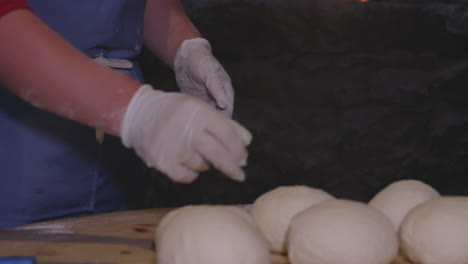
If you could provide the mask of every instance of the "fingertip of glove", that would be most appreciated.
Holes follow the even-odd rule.
[[[183,184],[187,184],[191,183],[196,180],[199,174],[199,173],[191,169],[187,168],[183,166],[175,166],[177,167],[172,167],[166,174],[171,180],[177,183]]]
[[[193,182],[197,178],[198,174],[199,173],[194,172],[192,173],[189,174],[191,175],[180,175],[176,177],[170,177],[169,175],[169,178],[173,179],[174,182],[181,184],[189,184]]]
[[[252,135],[248,130],[234,120],[231,119],[232,122],[234,127],[245,146],[249,146],[251,144],[253,136]]]
[[[244,172],[245,171],[240,170],[242,171],[236,174],[237,175],[232,175],[232,177],[231,178],[236,181],[240,182],[244,182],[246,178],[246,176]]]
[[[241,136],[242,139],[245,146],[249,146],[251,144],[253,137],[251,133],[246,129],[242,127],[242,131],[240,132]]]
[[[220,110],[224,110],[227,109],[227,103],[221,100],[216,100],[216,105]]]
[[[248,162],[247,163],[248,157],[248,152],[242,159],[240,163],[240,166],[243,167],[247,166]]]
[[[247,131],[246,135],[245,136],[244,142],[246,146],[249,146],[251,144],[253,137],[251,133]]]

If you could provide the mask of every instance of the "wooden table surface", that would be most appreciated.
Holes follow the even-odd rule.
[[[0,256],[35,256],[39,263],[82,264],[116,264],[155,263],[154,236],[154,231],[163,216],[172,209],[151,209],[149,210],[142,210],[112,213],[86,217],[75,218],[45,222],[22,226],[14,229],[0,230]],[[273,264],[288,264],[287,257],[280,255],[272,255]],[[393,264],[411,264],[399,256]]]

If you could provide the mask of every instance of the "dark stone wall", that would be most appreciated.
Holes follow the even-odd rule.
[[[338,197],[366,201],[382,188],[394,181],[408,178],[419,179],[431,184],[445,195],[461,194],[468,195],[468,112],[468,5],[463,1],[389,0],[362,2],[348,0],[230,1],[205,1],[184,1],[188,13],[202,33],[212,44],[214,52],[231,76],[237,94],[234,118],[247,127],[254,135],[247,171],[248,180],[243,184],[232,182],[213,170],[203,174],[195,183],[188,185],[175,184],[155,171],[148,170],[151,181],[148,192],[148,206],[175,206],[200,203],[250,203],[262,193],[280,185],[304,184],[323,189]],[[146,51],[141,58],[147,80],[162,90],[176,90],[172,72]]]

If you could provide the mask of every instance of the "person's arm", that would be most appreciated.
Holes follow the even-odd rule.
[[[199,38],[202,36],[187,16],[180,1],[181,0],[148,0],[146,4],[144,26],[144,43],[147,48],[170,66],[173,67],[175,57],[178,49],[185,39]]]
[[[199,172],[206,170],[212,165],[231,178],[242,181],[245,177],[242,167],[246,164],[247,154],[247,147],[252,137],[247,130],[233,121],[221,115],[207,105],[186,95],[157,91],[93,61],[78,51],[50,29],[28,10],[18,9],[0,17],[0,83],[28,102],[38,107],[120,137],[126,147],[133,148],[145,162],[149,166],[160,170],[176,182],[191,182],[197,177]]]
[[[0,83],[29,103],[64,117],[104,131],[113,135],[119,135],[121,119],[132,96],[142,84],[95,62],[81,53],[50,29],[29,10],[17,9],[0,17],[0,34],[1,38],[0,55]]]

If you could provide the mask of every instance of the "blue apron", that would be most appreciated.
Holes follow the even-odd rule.
[[[103,144],[98,144],[93,129],[62,118],[36,108],[23,101],[0,86],[0,229],[37,221],[72,216],[77,216],[135,208],[142,200],[141,190],[143,183],[138,177],[142,175],[143,165],[132,151],[124,148],[117,138],[107,136]],[[141,51],[145,0],[28,0],[36,15],[70,43],[90,57],[102,56],[106,58],[132,59]],[[121,72],[142,81],[138,65],[132,68]]]

